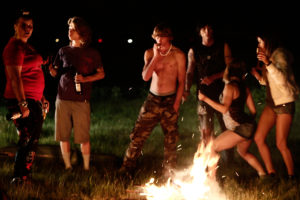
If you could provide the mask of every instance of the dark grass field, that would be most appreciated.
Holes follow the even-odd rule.
[[[95,90],[92,103],[91,146],[92,144],[91,170],[85,173],[82,169],[82,163],[78,145],[72,144],[72,162],[75,169],[71,172],[65,172],[58,143],[54,141],[54,122],[53,117],[54,109],[53,106],[45,121],[36,160],[34,165],[31,184],[27,184],[19,186],[13,186],[9,184],[13,171],[13,162],[17,137],[13,124],[5,120],[5,108],[1,105],[0,128],[0,187],[5,196],[9,199],[143,199],[136,190],[136,186],[142,185],[148,182],[151,177],[159,178],[163,156],[163,134],[160,127],[156,127],[144,146],[142,155],[138,161],[138,167],[133,179],[124,178],[116,173],[121,164],[123,156],[129,142],[129,134],[133,127],[141,105],[147,92],[142,90],[133,96],[121,94],[119,88],[114,88],[108,97],[104,90]],[[292,183],[286,181],[286,170],[280,154],[276,148],[273,129],[268,138],[275,166],[278,173],[278,178],[275,184],[262,184],[255,172],[235,151],[233,162],[226,163],[222,154],[219,162],[218,177],[218,182],[222,191],[226,194],[226,198],[239,200],[250,199],[300,199],[299,176],[296,181]],[[197,127],[196,98],[193,96],[181,106],[179,122],[180,141],[178,143],[178,170],[184,170],[193,163],[193,158],[200,140],[200,135]],[[300,159],[296,156],[300,153],[299,118],[299,109],[297,109],[289,140],[289,145],[295,158],[295,173],[299,175]],[[253,89],[253,94],[257,107],[259,115],[264,105],[264,90]],[[250,151],[260,158],[255,144],[252,144]],[[297,108],[300,106],[297,100]]]

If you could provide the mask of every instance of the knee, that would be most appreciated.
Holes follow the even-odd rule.
[[[264,143],[264,139],[259,136],[260,135],[255,134],[254,139],[255,143],[259,146],[263,144]]]
[[[214,142],[212,145],[212,149],[214,153],[219,153],[220,152],[219,145],[218,144]]]
[[[247,153],[247,151],[243,151],[239,149],[237,149],[238,154],[243,158],[245,158]]]
[[[288,149],[287,144],[285,141],[279,141],[277,142],[276,143],[276,147],[277,147],[279,151],[284,151]]]

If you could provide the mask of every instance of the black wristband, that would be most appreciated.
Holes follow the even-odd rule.
[[[28,107],[28,102],[25,100],[23,100],[19,102],[18,105],[24,107]]]

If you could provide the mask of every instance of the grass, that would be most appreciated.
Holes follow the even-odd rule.
[[[138,170],[133,180],[129,182],[125,179],[118,177],[116,172],[120,165],[125,151],[129,143],[129,136],[147,92],[143,90],[137,92],[138,96],[122,95],[117,87],[110,89],[105,88],[94,90],[92,101],[91,132],[91,146],[93,154],[90,173],[82,171],[80,159],[75,163],[73,172],[65,172],[62,160],[58,150],[57,157],[49,158],[37,157],[33,170],[33,184],[16,187],[7,184],[10,180],[13,170],[13,157],[0,156],[0,186],[11,199],[133,199],[137,197],[127,191],[137,185],[143,184],[148,181],[150,177],[156,177],[159,172],[163,156],[163,135],[160,125],[156,127],[144,146],[143,155],[139,160]],[[255,171],[235,153],[235,161],[228,166],[220,166],[218,173],[220,177],[220,186],[226,195],[227,199],[241,200],[272,199],[299,199],[299,182],[289,189],[284,179],[286,172],[281,156],[275,146],[274,129],[267,139],[270,145],[275,165],[279,173],[280,181],[278,185],[271,189],[265,185],[259,185]],[[178,168],[182,169],[192,164],[194,154],[200,141],[196,110],[196,98],[193,94],[180,108],[179,127],[180,137],[178,153]],[[6,110],[2,104],[0,108],[0,147],[15,146],[18,139],[14,125],[5,119]],[[54,106],[51,110],[45,121],[39,145],[52,145],[58,149],[58,144],[54,139]],[[296,109],[296,113],[290,136],[289,141],[295,160],[296,174],[300,163],[300,159],[296,156],[300,151],[299,145],[300,137],[297,133],[299,129],[299,109]],[[264,90],[260,88],[252,89],[258,112],[258,117],[264,105]],[[250,151],[259,157],[256,146],[252,144]],[[75,153],[79,149],[78,145],[72,144],[72,148]],[[298,100],[296,106],[300,105]]]

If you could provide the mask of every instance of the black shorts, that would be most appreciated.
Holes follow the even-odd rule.
[[[242,137],[247,139],[251,139],[253,136],[255,132],[257,125],[256,127],[256,122],[251,122],[253,123],[245,123],[238,125],[240,126],[235,127],[234,132]]]
[[[294,115],[295,111],[295,102],[291,102],[289,103],[282,104],[280,105],[276,105],[278,106],[268,104],[276,114],[289,114]]]

